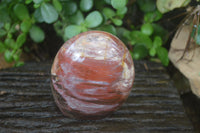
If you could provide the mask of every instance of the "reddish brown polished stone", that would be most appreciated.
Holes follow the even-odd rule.
[[[51,71],[52,77],[52,90],[54,97],[56,103],[63,114],[67,116],[72,118],[83,119],[99,119],[104,117],[111,113],[120,107],[122,103],[126,100],[131,90],[133,84],[134,78],[134,67],[132,59],[130,54],[128,50],[124,44],[116,37],[108,33],[100,31],[89,31],[78,35],[67,41],[60,49],[57,54],[53,63]]]

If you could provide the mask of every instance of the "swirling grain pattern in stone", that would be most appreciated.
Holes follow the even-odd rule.
[[[67,116],[84,119],[96,119],[106,115],[116,110],[127,98],[130,92],[133,83],[134,77],[134,68],[132,59],[130,54],[128,50],[124,44],[120,40],[114,36],[108,33],[99,31],[90,31],[76,36],[68,41],[61,47],[56,56],[53,63],[51,72],[52,74],[53,94],[56,102],[61,111]]]

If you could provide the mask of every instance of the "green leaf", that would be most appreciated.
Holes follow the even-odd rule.
[[[142,10],[144,12],[151,12],[155,10],[156,8],[155,0],[137,0],[137,4],[139,5],[141,11]]]
[[[25,65],[23,64],[25,63],[20,61],[16,63],[15,66],[15,67],[19,67]]]
[[[126,14],[128,10],[127,7],[125,7],[117,9],[117,15],[120,16]]]
[[[4,41],[4,43],[6,47],[7,48],[11,49],[15,49],[16,46],[15,43],[14,39],[10,38],[6,38]]]
[[[126,0],[111,0],[111,4],[113,8],[118,9],[124,8],[126,5]]]
[[[100,30],[108,32],[112,34],[116,35],[116,30],[114,26],[112,25],[104,25],[98,28],[98,30]]]
[[[166,49],[162,47],[158,47],[156,50],[158,56],[164,66],[168,66],[169,62],[168,53],[167,49]]]
[[[131,33],[131,41],[135,43],[145,45],[149,50],[152,46],[152,41],[149,36],[146,35],[139,31],[134,31],[132,32]]]
[[[6,35],[7,33],[4,29],[0,29],[0,37],[2,37]]]
[[[10,33],[8,33],[7,36],[7,38],[12,38],[13,35]]]
[[[127,42],[131,40],[131,35],[130,37],[131,32],[123,27],[118,27],[116,28],[117,32],[117,37],[118,37],[125,43],[129,43]]]
[[[40,4],[44,1],[42,0],[34,0],[32,1],[36,4]]]
[[[107,20],[108,19],[109,19],[115,16],[116,15],[114,11],[112,9],[105,7],[107,8],[103,8],[103,13]]]
[[[28,32],[31,27],[31,25],[32,25],[30,20],[25,20],[21,23],[20,28],[22,32]]]
[[[143,45],[135,45],[134,49],[132,54],[133,58],[137,60],[145,58],[148,54],[148,52],[147,48]]]
[[[94,5],[96,10],[102,10],[102,8],[106,6],[106,4],[104,0],[95,0]]]
[[[37,8],[34,13],[34,17],[36,20],[36,21],[41,23],[45,21],[44,20],[41,13],[41,8]]]
[[[188,5],[191,1],[192,0],[185,0],[182,5],[182,7],[184,7]],[[198,0],[197,0],[198,2],[200,1]]]
[[[85,23],[88,28],[94,28],[98,26],[102,23],[103,19],[101,14],[97,11],[95,11],[91,12],[87,17],[86,16]]]
[[[81,26],[81,32],[85,32],[88,31],[87,27],[83,26]]]
[[[26,0],[25,2],[26,4],[30,4],[33,0]]]
[[[104,0],[107,4],[111,4],[111,0]]]
[[[15,24],[12,24],[9,30],[9,33],[14,33],[18,30],[16,30],[16,26],[20,26],[19,25],[18,23],[13,23]]]
[[[58,14],[56,10],[51,4],[47,3],[43,3],[41,6],[41,13],[43,18],[45,22],[50,24],[51,23],[55,22],[58,18]]]
[[[92,9],[93,5],[93,0],[81,0],[80,3],[80,9],[85,12],[86,12]]]
[[[6,49],[3,43],[0,41],[0,53],[3,53]]]
[[[39,27],[35,25],[33,25],[30,30],[29,33],[29,34],[31,38],[34,42],[39,43],[43,41],[45,37],[45,35],[42,29]]]
[[[20,58],[18,54],[14,54],[13,57],[13,58],[15,61],[19,61],[19,57]]]
[[[123,23],[124,22],[120,19],[116,18],[112,18],[112,22],[117,26],[121,26]]]
[[[35,3],[33,7],[36,9],[40,7],[41,5],[42,4],[37,4]]]
[[[153,35],[154,36],[160,36],[162,38],[163,42],[163,44],[167,41],[169,36],[167,30],[166,30],[161,26],[158,24],[152,24],[154,30]]]
[[[29,17],[29,13],[27,7],[23,4],[16,4],[13,9],[13,10],[15,14],[18,18],[19,19],[22,21],[26,19],[27,19],[31,18]]]
[[[161,13],[157,10],[155,11],[146,13],[144,17],[144,21],[148,23],[153,23],[151,22],[157,21],[162,18],[162,13]]]
[[[9,31],[11,27],[11,24],[9,23],[5,23],[4,27],[6,31]]]
[[[55,8],[58,12],[61,12],[62,10],[62,5],[59,0],[53,0],[53,4]]]
[[[154,48],[155,47],[158,47],[162,45],[162,40],[160,36],[155,36],[153,43]]]
[[[9,12],[7,8],[6,7],[2,7],[0,10],[0,22],[3,26],[4,23],[10,23],[11,21],[11,19],[8,12]]]
[[[58,22],[57,20],[54,24],[54,28],[56,32],[59,36],[63,36],[64,32],[63,28],[64,30],[63,26],[64,28],[64,26],[62,22],[58,20]]]
[[[21,34],[17,37],[16,44],[17,45],[16,48],[18,49],[19,48],[25,43],[26,39],[26,35],[27,34],[23,33]]]
[[[149,52],[149,53],[152,57],[156,55],[156,49],[153,47],[152,47]]]
[[[4,54],[4,59],[9,63],[13,61],[13,56],[11,51],[10,50],[6,50]]]
[[[74,14],[77,10],[77,4],[74,2],[71,1],[67,2],[63,2],[62,4],[63,10],[62,10],[64,13],[64,15],[70,15]]]
[[[0,23],[0,27],[1,29],[4,25],[1,21]]]
[[[153,31],[153,26],[149,23],[145,23],[147,24],[143,24],[141,28],[141,32],[146,35],[148,36],[152,35]]]
[[[72,24],[76,24],[79,25],[84,21],[84,17],[81,11],[78,10],[75,14],[70,16],[69,19]]]
[[[64,38],[65,38],[69,39],[78,34],[81,32],[81,26],[75,25],[70,25],[66,27],[64,31]]]

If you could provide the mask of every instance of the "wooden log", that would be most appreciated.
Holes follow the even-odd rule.
[[[77,132],[79,133],[84,132],[95,133],[93,132],[120,133],[125,132],[144,133],[148,132],[157,133],[171,132],[176,133],[188,133],[193,132],[193,128],[185,113],[183,106],[178,93],[166,71],[161,64],[147,61],[136,61],[135,63],[136,75],[134,85],[127,101],[122,106],[122,107],[113,114],[105,119],[92,121],[85,121],[70,119],[62,115],[54,102],[50,85],[50,74],[51,62],[36,63],[32,62],[27,63],[22,67],[6,69],[0,71],[0,132],[4,133],[7,132],[58,132],[58,133],[65,132]]]

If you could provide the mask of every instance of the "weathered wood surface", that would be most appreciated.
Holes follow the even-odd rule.
[[[93,121],[84,121],[69,119],[63,116],[56,106],[51,93],[50,82],[50,71],[51,63],[27,63],[23,67],[0,70],[0,132],[4,133],[17,132],[56,132],[60,133],[73,132],[87,132],[91,133],[98,132],[104,132],[115,133],[117,132],[124,133],[128,132],[133,133],[162,133],[166,132],[175,133],[188,133],[193,132],[192,126],[184,111],[181,101],[177,92],[164,68],[160,64],[144,61],[135,62],[136,75],[134,85],[131,93],[128,99],[118,111],[105,119]]]

